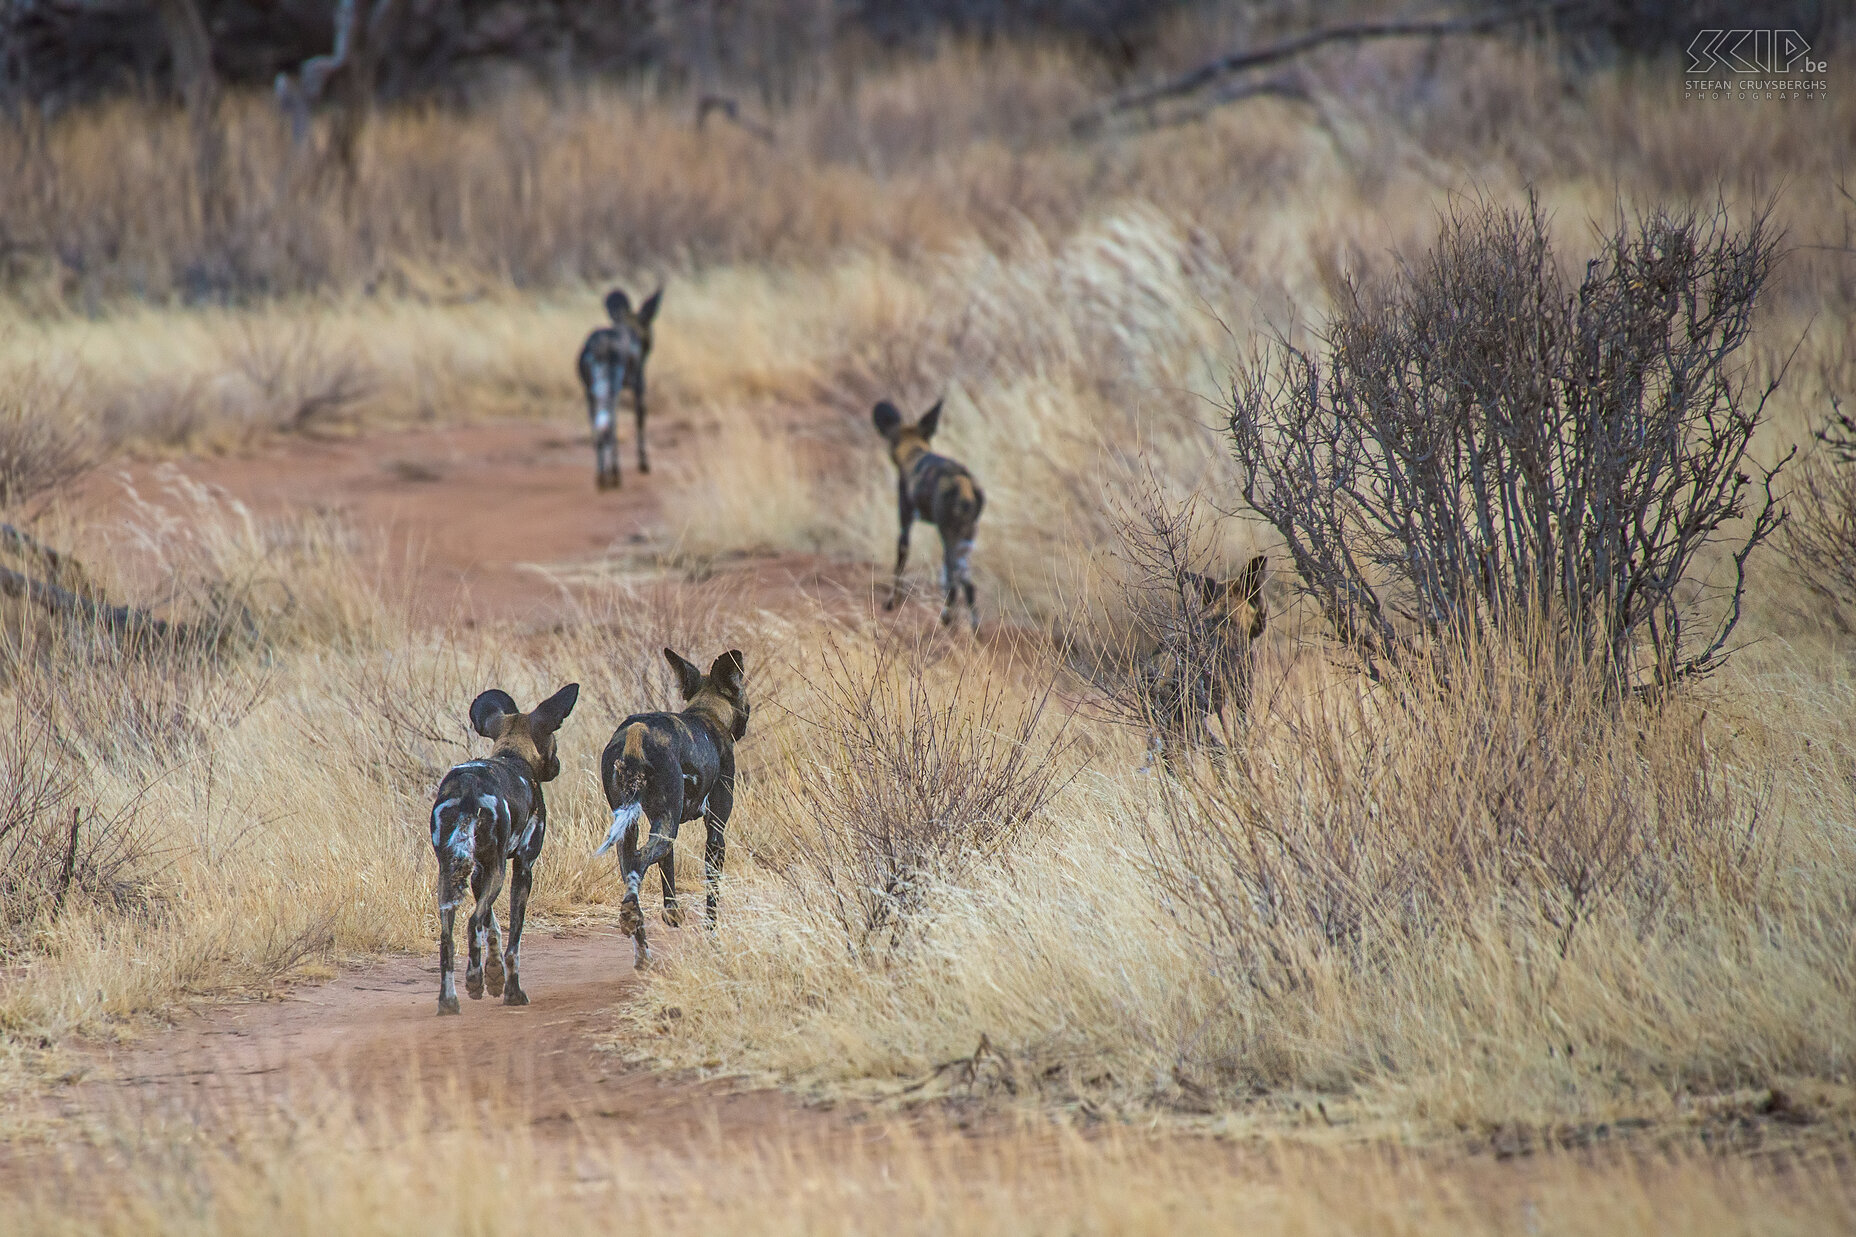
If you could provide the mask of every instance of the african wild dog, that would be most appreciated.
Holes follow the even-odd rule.
[[[1250,647],[1267,625],[1262,593],[1267,556],[1257,554],[1233,579],[1221,581],[1190,573],[1184,582],[1198,597],[1185,596],[1184,613],[1170,623],[1157,649],[1137,666],[1138,691],[1151,723],[1148,768],[1156,755],[1167,768],[1174,768],[1184,750],[1204,744],[1210,737],[1207,715],[1223,716],[1227,702],[1242,716],[1250,704]]]
[[[616,426],[616,410],[621,391],[630,390],[633,396],[639,473],[649,473],[645,436],[646,405],[644,369],[652,344],[652,326],[664,292],[661,287],[634,311],[625,292],[617,288],[608,294],[604,303],[612,324],[592,331],[578,357],[578,373],[585,389],[596,451],[596,484],[599,489],[617,488],[621,481]]]
[[[473,729],[495,743],[488,757],[457,765],[440,781],[432,814],[432,841],[439,867],[438,897],[441,921],[439,1014],[460,1013],[454,986],[453,920],[467,874],[475,905],[469,919],[467,989],[472,999],[480,999],[486,987],[510,1006],[529,1003],[519,981],[520,941],[534,867],[545,838],[546,811],[541,784],[559,776],[555,734],[575,705],[580,687],[570,683],[525,715],[508,694],[495,688],[479,695],[469,708]],[[512,859],[507,953],[502,951],[493,906]]]
[[[681,823],[702,817],[707,831],[704,861],[709,925],[714,928],[735,784],[734,745],[745,735],[750,709],[745,692],[743,654],[734,649],[715,659],[707,675],[667,647],[664,651],[687,705],[681,712],[653,712],[629,716],[616,730],[601,756],[602,783],[614,816],[609,833],[595,855],[617,844],[626,890],[621,906],[621,928],[634,937],[636,967],[650,960],[639,901],[641,878],[655,864],[661,869],[665,921],[673,928],[681,924],[674,879],[674,843]],[[648,843],[640,850],[640,817],[648,824]]]
[[[978,625],[974,587],[970,574],[970,557],[985,496],[963,464],[929,451],[928,445],[937,429],[943,402],[939,401],[914,424],[906,424],[899,410],[890,401],[881,401],[872,409],[875,427],[888,443],[891,458],[897,470],[900,530],[892,588],[884,609],[894,609],[900,599],[903,572],[908,558],[912,522],[918,518],[932,522],[940,533],[943,549],[942,587],[946,596],[940,618],[944,626],[952,620],[958,597],[963,591],[971,623],[977,632]]]

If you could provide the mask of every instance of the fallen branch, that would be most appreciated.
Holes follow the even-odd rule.
[[[0,567],[0,593],[37,605],[55,617],[101,627],[120,637],[139,640],[153,639],[164,640],[174,633],[173,625],[138,608],[90,600],[68,590],[5,567]]]
[[[1237,73],[1288,60],[1327,45],[1399,38],[1432,38],[1486,33],[1510,24],[1556,14],[1581,6],[1586,0],[1555,0],[1497,13],[1444,19],[1373,21],[1330,27],[1300,35],[1262,48],[1230,54],[1197,67],[1163,83],[1114,97],[1076,119],[1074,126],[1082,129],[1100,122],[1109,115],[1190,94],[1212,82]]]
[[[741,116],[738,102],[732,98],[716,95],[703,95],[697,105],[696,126],[699,132],[705,127],[708,116],[712,111],[719,112],[730,121],[770,146],[776,145],[776,136],[772,128]]]

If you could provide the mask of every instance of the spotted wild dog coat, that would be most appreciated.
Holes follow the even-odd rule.
[[[978,629],[975,589],[970,575],[970,559],[985,498],[970,471],[958,462],[929,450],[929,443],[937,430],[943,402],[939,401],[913,424],[907,424],[894,404],[882,400],[873,409],[873,424],[889,445],[890,458],[897,470],[900,529],[892,587],[884,609],[894,609],[899,602],[908,554],[912,523],[918,518],[936,525],[943,547],[942,587],[945,595],[941,623],[951,623],[958,599],[963,594],[972,627]]]
[[[615,413],[621,392],[629,390],[633,396],[639,473],[649,473],[645,431],[646,411],[644,367],[652,346],[654,320],[664,291],[661,287],[634,311],[624,290],[614,289],[604,300],[611,324],[592,331],[578,356],[578,373],[585,389],[596,454],[596,484],[598,489],[617,488],[621,480]]]
[[[1140,694],[1151,720],[1149,765],[1155,755],[1172,768],[1185,748],[1202,745],[1211,737],[1207,716],[1222,716],[1228,704],[1242,717],[1250,704],[1251,644],[1264,633],[1267,617],[1261,594],[1268,556],[1258,554],[1232,579],[1221,581],[1194,573],[1183,580],[1188,592],[1181,612],[1162,635],[1158,647],[1138,668]]]
[[[577,703],[578,684],[569,684],[525,715],[508,694],[495,688],[479,695],[469,708],[472,727],[495,744],[488,757],[454,766],[439,783],[431,816],[431,840],[439,868],[438,895],[440,914],[440,1014],[460,1013],[454,986],[454,921],[467,876],[474,903],[469,920],[467,988],[472,999],[480,999],[486,989],[509,1005],[527,1005],[528,998],[519,981],[520,943],[533,873],[546,833],[546,808],[541,785],[560,774],[554,735]],[[511,863],[508,950],[502,950],[493,905]]]
[[[742,654],[733,649],[716,658],[707,674],[667,647],[662,652],[676,676],[687,707],[680,711],[635,714],[621,722],[601,756],[601,781],[613,814],[610,832],[595,853],[602,853],[616,844],[626,889],[621,905],[621,928],[634,937],[635,965],[642,967],[650,960],[639,899],[642,877],[654,865],[660,868],[665,921],[675,928],[681,921],[674,876],[674,843],[681,823],[702,818],[707,830],[704,860],[709,925],[714,927],[726,850],[726,829],[732,812],[735,777],[735,745],[745,734],[750,713]],[[640,819],[648,827],[648,840],[640,847]]]

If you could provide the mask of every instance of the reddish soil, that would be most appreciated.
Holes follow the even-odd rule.
[[[548,574],[619,568],[667,540],[657,496],[673,479],[660,471],[641,476],[627,443],[620,489],[601,492],[594,487],[592,450],[584,435],[540,421],[506,421],[479,425],[418,428],[331,439],[280,439],[240,454],[109,468],[91,476],[78,490],[77,505],[106,517],[92,527],[119,528],[130,510],[129,492],[163,506],[175,475],[240,501],[261,517],[311,513],[333,516],[384,551],[397,588],[404,588],[417,618],[436,624],[498,620],[552,622],[560,610],[561,594]],[[756,593],[869,594],[871,567],[784,553],[721,563],[720,569],[751,573]],[[675,419],[653,427],[652,448],[660,459],[674,459],[691,432]]]
[[[537,933],[524,940],[524,983],[533,1003],[522,1008],[465,998],[461,1017],[436,1015],[437,956],[392,958],[347,971],[331,982],[296,988],[280,999],[218,1005],[125,1048],[88,1050],[85,1079],[57,1090],[48,1103],[53,1114],[83,1122],[100,1119],[110,1125],[174,1121],[208,1128],[224,1117],[308,1106],[337,1092],[368,1108],[394,1113],[423,1112],[441,1123],[447,1113],[487,1110],[534,1126],[538,1136],[612,1123],[645,1123],[658,1143],[704,1138],[718,1126],[764,1129],[821,1117],[781,1095],[673,1078],[626,1064],[620,1053],[600,1045],[622,1033],[616,1011],[637,986],[629,941],[613,932]],[[658,939],[674,950],[676,935],[659,929]]]

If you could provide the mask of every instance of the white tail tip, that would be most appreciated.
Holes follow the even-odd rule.
[[[636,803],[614,810],[612,826],[606,837],[594,853],[595,857],[603,854],[624,838],[628,831],[633,829],[642,814],[642,807]]]

